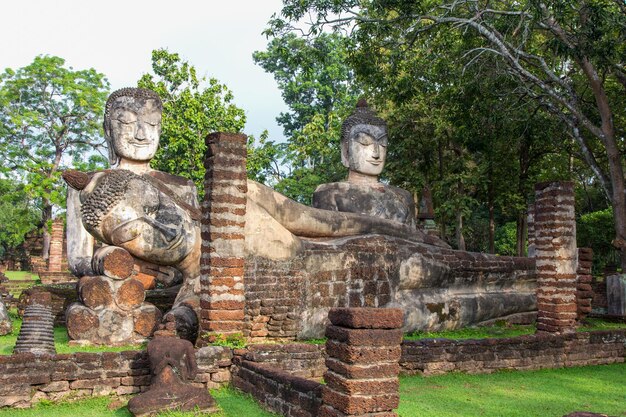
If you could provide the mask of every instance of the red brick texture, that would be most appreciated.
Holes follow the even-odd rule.
[[[242,333],[244,329],[244,309],[245,305],[244,286],[244,235],[247,185],[246,170],[246,136],[239,134],[215,133],[206,138],[207,150],[205,157],[206,174],[204,183],[205,195],[203,204],[202,227],[201,285],[200,322],[201,335],[208,335],[198,339],[199,343],[209,340],[211,333]]]
[[[394,410],[399,404],[398,362],[401,356],[403,313],[401,309],[349,308],[332,308],[329,313],[330,326],[326,329],[327,342],[326,347],[328,369],[324,376],[326,384],[322,389],[322,405],[319,416],[364,416],[376,415],[395,416]]]
[[[400,363],[403,373],[430,375],[441,374],[452,371],[474,373],[491,373],[497,370],[508,369],[525,370],[620,363],[625,361],[626,351],[624,343],[626,342],[626,330],[612,330],[558,334],[542,333],[512,338],[468,340],[427,339],[416,341],[404,341],[402,345],[402,357]]]
[[[537,306],[538,310],[537,323],[537,331],[554,332],[570,332],[575,330],[578,306],[576,296],[577,280],[577,266],[576,231],[574,207],[574,185],[570,182],[537,183],[535,190],[536,195],[534,224],[535,234],[537,278]]]
[[[577,315],[577,320],[580,321],[584,319],[592,310],[592,303],[594,296],[594,292],[591,284],[593,280],[592,272],[593,250],[590,248],[578,248],[577,278],[576,285]]]
[[[53,272],[62,272],[63,256],[64,230],[64,224],[62,219],[55,219],[52,224],[51,237],[48,262],[48,271]]]
[[[123,395],[137,393],[148,388],[151,379],[148,359],[145,351],[85,353],[46,355],[36,355],[28,353],[5,356],[0,355],[0,407],[25,407],[42,400],[56,400],[68,396],[76,397],[106,395],[112,394]],[[196,351],[196,355],[199,371],[192,384],[202,386],[210,389],[218,387],[230,381],[230,368],[232,364],[232,351],[224,347],[207,347]]]

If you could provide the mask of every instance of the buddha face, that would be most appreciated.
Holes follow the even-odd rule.
[[[109,139],[116,155],[122,159],[145,162],[150,161],[154,156],[158,148],[161,131],[161,111],[155,100],[121,96],[114,101],[110,115],[110,120],[105,125],[105,133]]]
[[[378,176],[383,170],[386,158],[387,146],[387,133],[385,128],[380,126],[359,124],[354,126],[350,129],[349,139],[347,142],[347,161],[344,160],[344,164],[352,171],[371,176]]]

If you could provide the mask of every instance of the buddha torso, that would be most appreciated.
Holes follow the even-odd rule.
[[[415,206],[411,193],[400,188],[380,183],[374,184],[358,184],[347,182],[336,182],[319,185],[313,195],[313,207],[327,210],[356,213],[395,221],[415,228]]]

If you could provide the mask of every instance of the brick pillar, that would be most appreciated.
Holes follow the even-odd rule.
[[[327,341],[326,346],[327,357],[326,362],[328,369],[324,376],[326,384],[323,388],[320,416],[325,417],[352,416],[393,417],[398,416],[393,410],[399,406],[399,382],[398,378],[402,336],[403,313],[402,309],[356,308],[334,308],[329,311],[329,319],[331,323],[326,330]]]
[[[592,279],[592,270],[593,250],[590,248],[578,248],[577,279],[576,295],[577,299],[577,320],[579,321],[584,319],[592,310],[592,302],[594,295],[593,289],[591,285]]]
[[[205,194],[202,206],[202,229],[201,282],[201,308],[199,344],[210,341],[215,333],[228,334],[243,332],[245,299],[244,292],[244,236],[247,184],[246,173],[247,137],[241,134],[213,133],[206,138],[207,150],[205,157],[206,174],[204,184]]]
[[[51,237],[48,262],[48,272],[62,272],[63,254],[64,224],[63,219],[55,219],[52,224]]]
[[[570,332],[575,330],[577,312],[576,293],[576,270],[577,262],[576,233],[574,206],[574,187],[572,182],[538,183],[535,188],[536,199],[535,206],[535,218],[537,281],[537,306],[538,310],[537,331],[556,332]]]

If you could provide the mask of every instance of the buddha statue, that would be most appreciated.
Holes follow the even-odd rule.
[[[201,242],[199,225],[200,213],[195,185],[190,180],[152,169],[150,163],[158,148],[161,129],[162,104],[158,95],[150,90],[135,88],[123,88],[112,93],[106,103],[103,127],[112,169],[91,173],[65,172],[64,177],[68,183],[67,221],[68,261],[71,272],[80,277],[95,275],[99,257],[109,252],[94,249],[94,238],[106,245],[123,248],[135,258],[137,263],[145,262],[155,267],[156,280],[170,286],[177,283],[172,277],[182,277],[183,287],[191,287],[179,293],[171,312],[187,318],[189,329],[197,319],[192,310],[199,309],[199,262]]]
[[[401,223],[415,229],[415,206],[411,193],[405,190],[379,182],[378,178],[384,167],[386,159],[388,141],[386,123],[368,108],[366,100],[362,99],[358,102],[356,110],[343,122],[341,134],[341,155],[343,165],[349,169],[347,181],[323,184],[316,189],[313,196],[313,207],[340,212],[348,212],[386,219]]]

